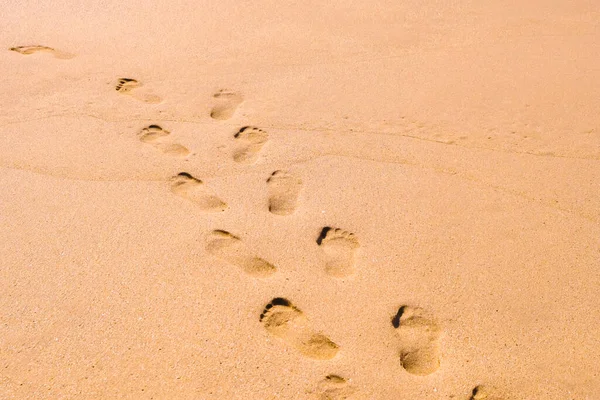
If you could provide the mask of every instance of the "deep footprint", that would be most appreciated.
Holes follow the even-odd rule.
[[[297,202],[302,185],[302,180],[299,178],[285,171],[274,171],[267,181],[269,196],[269,211],[274,214],[281,215],[289,215],[293,213],[297,206]]]
[[[441,328],[433,319],[426,315],[423,309],[406,306],[402,306],[392,320],[392,323],[400,340],[400,359],[402,367],[409,373],[422,376],[431,374],[440,368],[440,349],[439,340],[441,333]]]
[[[31,46],[19,46],[10,48],[11,51],[14,51],[24,55],[30,55],[39,52],[45,52],[51,54],[56,58],[61,59],[70,59],[74,57],[74,55],[66,52],[59,51],[50,47],[37,45],[33,45]]]
[[[356,392],[356,389],[349,385],[346,379],[337,375],[327,375],[317,386],[316,395],[319,400],[334,400],[351,399]]]
[[[158,125],[151,125],[141,130],[139,135],[142,142],[150,144],[157,149],[166,154],[169,154],[175,156],[186,156],[191,152],[185,147],[176,143],[168,143],[167,138],[171,133]]]
[[[206,248],[209,253],[223,260],[240,268],[248,274],[260,278],[264,278],[269,276],[276,272],[276,267],[263,259],[257,256],[237,237],[226,231],[220,230],[215,230],[209,236]]]
[[[128,95],[140,101],[154,104],[159,103],[163,100],[160,97],[153,94],[141,92],[135,89],[141,88],[142,84],[135,79],[129,78],[120,78],[117,83],[115,87],[116,91],[122,94]]]
[[[334,277],[341,278],[346,277],[354,273],[355,269],[355,252],[360,246],[358,240],[354,234],[344,230],[328,227],[324,227],[321,232],[317,240],[317,244],[321,247],[325,255],[325,267],[326,273]]]
[[[260,317],[260,321],[269,333],[281,339],[286,343],[292,346],[305,356],[313,359],[322,360],[332,359],[337,354],[339,347],[326,336],[313,330],[309,322],[304,313],[292,304],[289,300],[282,298],[274,298],[271,302],[266,305]]]
[[[251,163],[257,160],[259,153],[261,149],[268,139],[268,134],[264,131],[255,127],[247,126],[240,129],[234,136],[235,139],[238,144],[238,147],[235,151],[233,157],[234,161],[242,163]]]
[[[206,187],[202,181],[185,172],[182,172],[171,179],[171,191],[175,194],[193,202],[200,206],[201,210],[212,212],[221,212],[227,210],[227,205]]]
[[[224,90],[221,90],[212,96],[217,100],[217,104],[213,108],[210,115],[213,119],[224,120],[230,119],[234,114],[238,106],[243,102],[243,97],[237,93]]]

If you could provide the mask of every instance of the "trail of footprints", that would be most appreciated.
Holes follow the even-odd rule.
[[[440,343],[442,328],[432,315],[422,308],[403,305],[391,319],[391,324],[395,331],[398,348],[397,357],[402,368],[411,375],[424,376],[432,374],[440,368],[442,353]],[[340,351],[340,347],[325,334],[314,329],[309,318],[301,309],[286,298],[275,297],[265,305],[258,319],[268,334],[279,339],[283,345],[288,346],[303,356],[316,360],[332,360]],[[208,236],[206,242],[206,252],[254,278],[266,279],[276,273],[278,269],[274,264],[262,258],[256,250],[249,246],[239,237],[225,230],[214,230]],[[355,233],[335,227],[327,226],[321,229],[315,240],[315,247],[321,253],[323,273],[335,279],[348,278],[356,272],[356,254],[361,245]],[[297,210],[303,184],[302,179],[291,171],[275,170],[265,181],[265,187],[268,197],[266,208],[271,214],[278,216],[289,216]],[[204,212],[222,212],[228,209],[227,204],[200,179],[186,172],[180,172],[169,180],[170,191],[176,196],[191,202]],[[232,135],[232,160],[237,163],[250,164],[257,162],[269,136],[263,129],[245,125]],[[186,157],[191,153],[189,149],[171,139],[170,132],[154,124],[142,129],[138,135],[140,141],[169,156]],[[359,391],[340,375],[330,374],[318,383],[312,392],[320,400],[355,398]],[[215,102],[209,116],[216,120],[227,120],[233,117],[243,100],[243,96],[233,91],[222,90],[212,95]],[[142,83],[132,78],[120,78],[115,85],[115,90],[119,93],[153,105],[162,101],[160,97],[141,89]],[[16,46],[9,50],[25,55],[41,52],[48,53],[59,59],[73,58],[72,54],[44,46]],[[478,385],[471,390],[469,400],[501,400],[489,386]]]

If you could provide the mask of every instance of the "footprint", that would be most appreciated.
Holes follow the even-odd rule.
[[[215,230],[210,235],[206,248],[209,253],[240,268],[250,275],[260,278],[268,277],[276,272],[276,267],[263,259],[257,256],[237,237],[226,231],[220,230]]]
[[[150,144],[164,153],[176,156],[186,156],[191,152],[185,147],[176,143],[168,143],[166,139],[171,133],[158,125],[151,125],[141,130],[139,135],[142,142]]]
[[[247,126],[240,129],[234,136],[235,140],[239,143],[239,145],[235,152],[233,157],[236,162],[245,163],[252,163],[258,158],[259,152],[268,139],[268,134],[264,131],[255,127]]]
[[[316,395],[319,400],[334,400],[351,399],[356,392],[355,388],[347,384],[347,380],[337,375],[329,375],[317,385]]]
[[[488,391],[482,386],[477,386],[472,390],[472,394],[469,400],[483,400],[488,398]]]
[[[217,99],[217,104],[213,108],[210,115],[213,119],[224,120],[230,119],[234,114],[237,108],[243,101],[243,97],[237,93],[224,90],[221,90],[213,95],[214,98]]]
[[[117,92],[129,95],[134,98],[141,101],[154,104],[159,103],[163,100],[160,97],[153,94],[142,92],[135,90],[141,87],[143,85],[135,79],[127,78],[120,78],[115,88]]]
[[[497,396],[494,392],[496,391],[491,388],[483,385],[477,385],[472,391],[471,398],[470,396],[469,400],[502,400],[502,398]]]
[[[46,52],[52,54],[55,58],[62,59],[70,59],[74,57],[74,55],[66,52],[59,51],[49,47],[45,46],[35,45],[30,46],[23,46],[13,47],[9,50],[14,51],[24,55],[28,55],[33,54],[37,52]]]
[[[321,232],[317,240],[317,244],[323,249],[326,259],[326,264],[325,269],[327,274],[339,278],[346,277],[354,273],[355,255],[356,250],[360,247],[358,240],[354,234],[340,229],[336,229],[329,227],[324,227]]]
[[[294,347],[304,355],[310,358],[320,360],[327,360],[335,357],[339,349],[337,345],[324,335],[314,331],[311,327],[309,322],[303,312],[296,307],[289,301],[283,298],[274,298],[265,308],[260,316],[260,321],[268,332]]]
[[[403,368],[408,372],[415,375],[428,375],[436,371],[440,365],[440,353],[439,338],[441,334],[441,328],[432,318],[428,317],[423,309],[406,306],[402,306],[392,320],[392,324],[396,330],[400,340],[400,360]]]
[[[302,180],[289,173],[279,170],[272,173],[272,174],[267,181],[269,192],[269,211],[274,214],[281,215],[288,215],[293,213],[297,205],[297,201],[302,185]]]
[[[227,205],[207,188],[202,181],[185,172],[182,172],[171,179],[171,191],[177,195],[187,199],[198,204],[202,210],[213,212],[226,211]]]
[[[145,143],[157,143],[170,134],[170,132],[165,130],[158,125],[150,125],[142,130],[140,133],[140,140]]]

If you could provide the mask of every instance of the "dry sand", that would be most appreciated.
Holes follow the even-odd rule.
[[[600,4],[596,1],[313,1],[102,1],[2,1],[0,15],[0,185],[0,399],[489,399],[600,400]]]

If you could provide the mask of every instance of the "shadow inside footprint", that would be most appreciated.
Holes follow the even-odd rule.
[[[340,347],[333,342],[326,336],[313,330],[308,320],[302,311],[295,306],[287,299],[278,297],[271,300],[265,307],[259,319],[267,331],[274,336],[280,338],[286,343],[292,346],[305,356],[313,359],[322,360],[327,360],[335,357]]]

